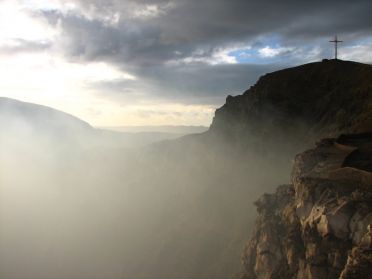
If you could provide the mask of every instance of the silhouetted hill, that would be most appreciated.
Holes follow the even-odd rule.
[[[216,110],[215,116],[209,132],[217,134],[232,142],[251,141],[258,138],[265,144],[283,145],[282,139],[286,141],[289,137],[294,140],[291,144],[300,142],[305,143],[312,143],[312,141],[325,136],[336,136],[341,133],[360,133],[372,130],[372,66],[354,62],[338,60],[325,60],[321,62],[311,63],[267,74],[261,77],[256,84],[241,95],[233,97],[228,95],[225,105]]]
[[[51,132],[61,134],[70,134],[93,131],[93,128],[88,123],[83,121],[76,117],[58,110],[48,107],[36,104],[24,102],[4,97],[0,97],[0,122],[10,128],[14,127],[19,123],[28,124],[30,129],[34,129],[34,132]]]
[[[104,147],[137,147],[166,139],[173,139],[182,136],[168,133],[156,132],[144,132],[140,133],[115,131],[106,129],[96,129],[86,122],[72,115],[52,108],[32,103],[23,102],[18,100],[2,97],[0,97],[0,123],[1,127],[7,127],[6,133],[2,133],[1,138],[13,138],[22,135],[26,138],[32,136],[42,136],[44,140],[54,141],[58,144],[59,143],[77,144],[86,147],[95,147],[99,146]]]

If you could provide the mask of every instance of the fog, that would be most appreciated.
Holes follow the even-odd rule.
[[[0,279],[68,279],[177,278],[229,278],[240,270],[240,255],[249,235],[256,214],[253,203],[264,191],[271,191],[280,183],[289,182],[290,156],[279,153],[264,153],[230,144],[209,132],[141,146],[128,145],[122,137],[122,145],[109,136],[101,137],[89,128],[72,132],[47,129],[34,125],[33,120],[14,113],[0,120],[2,131],[0,135]]]

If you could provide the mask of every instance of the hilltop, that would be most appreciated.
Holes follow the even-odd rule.
[[[273,145],[277,148],[294,145],[299,145],[299,152],[304,144],[312,144],[313,141],[323,137],[336,136],[342,133],[359,133],[372,131],[372,66],[365,64],[348,61],[336,60],[324,60],[320,62],[311,63],[270,73],[260,77],[257,83],[241,95],[227,97],[226,102],[221,108],[217,109],[209,132],[223,137],[231,142],[253,142],[252,138],[262,140],[262,145]]]

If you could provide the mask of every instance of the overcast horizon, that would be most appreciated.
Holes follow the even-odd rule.
[[[367,63],[372,62],[372,38],[371,1],[300,1],[218,0],[190,1],[174,0],[108,0],[78,1],[38,0],[0,0],[0,59],[1,65],[0,96],[46,105],[74,115],[96,126],[200,125],[209,126],[216,108],[223,104],[227,95],[238,95],[253,85],[261,74],[283,68],[333,57],[333,45],[329,42],[337,32],[341,41],[339,58]]]

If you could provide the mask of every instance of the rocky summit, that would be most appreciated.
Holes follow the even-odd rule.
[[[342,135],[337,138],[330,138],[319,141],[314,149],[308,150],[296,156],[294,162],[291,180],[291,184],[279,186],[274,194],[265,194],[255,203],[259,214],[253,234],[244,251],[242,258],[244,269],[243,279],[267,279],[282,278],[313,279],[334,278],[345,279],[372,278],[372,133]]]

